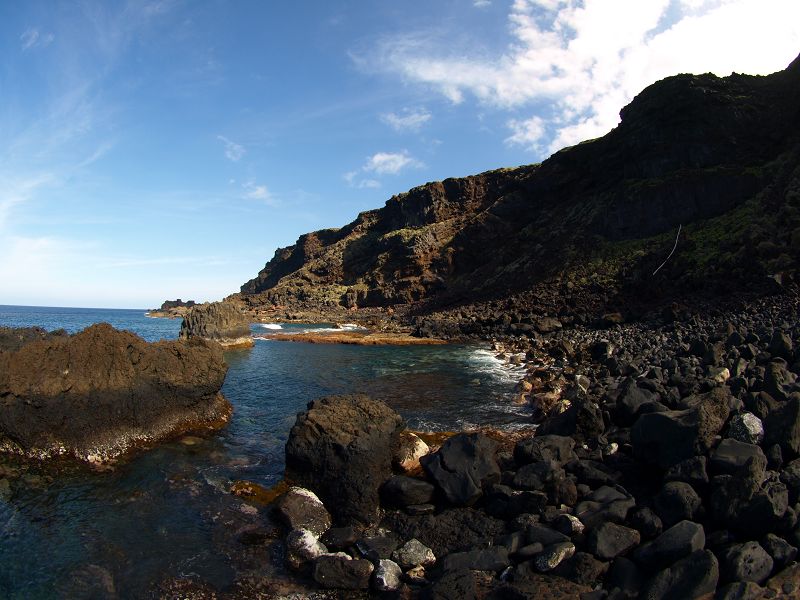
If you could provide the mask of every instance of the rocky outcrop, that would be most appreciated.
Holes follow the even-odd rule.
[[[786,284],[800,263],[800,245],[795,232],[800,223],[800,68],[797,60],[787,69],[769,76],[677,75],[651,85],[622,110],[620,125],[601,138],[564,149],[538,165],[491,171],[474,176],[429,183],[389,199],[383,208],[362,213],[348,226],[302,235],[295,245],[278,250],[257,277],[244,284],[238,297],[251,307],[375,307],[431,301],[430,306],[459,305],[534,291],[521,306],[527,314],[512,322],[537,328],[545,309],[552,316],[572,313],[582,307],[611,317],[623,302],[666,301],[697,291],[736,293],[770,288],[769,274]],[[488,316],[480,311],[462,318],[470,327]],[[681,225],[678,247],[666,265],[654,273],[669,253]]]
[[[0,351],[0,450],[40,458],[67,455],[88,461],[102,461],[119,455],[141,444],[149,444],[183,432],[220,427],[226,423],[232,408],[220,391],[227,370],[220,345],[202,340],[147,342],[127,331],[119,331],[107,324],[98,324],[72,336],[60,335],[43,336],[16,349]]]
[[[250,330],[250,323],[247,317],[232,304],[224,302],[217,302],[194,306],[184,317],[180,331],[180,338],[185,339],[199,338],[216,341],[226,348],[248,347],[253,346],[254,342]]]
[[[286,445],[286,477],[316,492],[332,513],[336,522],[344,524],[359,523],[368,524],[376,519],[379,502],[379,488],[390,475],[393,455],[403,423],[402,418],[382,402],[358,395],[325,397],[311,402],[307,411],[298,415]]]
[[[192,300],[187,301],[183,301],[179,298],[173,301],[167,300],[163,302],[160,308],[161,311],[166,311],[177,308],[190,308],[196,305],[196,302]]]

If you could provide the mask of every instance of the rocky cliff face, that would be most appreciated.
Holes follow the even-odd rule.
[[[251,306],[274,304],[315,307],[338,306],[384,306],[432,299],[441,305],[502,297],[544,284],[568,284],[569,294],[589,293],[619,296],[671,297],[682,291],[736,289],[742,282],[762,284],[770,274],[795,272],[800,254],[800,167],[800,58],[783,71],[766,77],[734,74],[729,77],[678,75],[649,86],[621,111],[621,124],[604,137],[562,150],[539,165],[492,171],[469,177],[429,183],[391,198],[383,208],[366,212],[344,228],[306,234],[293,246],[278,250],[257,277],[242,286],[240,298]],[[657,275],[651,275],[671,250],[679,225],[682,229],[675,254]]]
[[[18,335],[6,330],[8,337],[25,338],[24,343],[0,347],[0,450],[38,458],[66,455],[94,462],[112,458],[134,447],[188,431],[219,427],[227,422],[232,408],[220,392],[227,368],[219,344],[201,340],[148,343],[130,332],[118,331],[107,324],[98,324],[72,336],[44,334],[26,329]]]

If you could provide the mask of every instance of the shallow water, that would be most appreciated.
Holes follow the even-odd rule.
[[[521,371],[502,364],[488,350],[469,346],[415,346],[385,347],[292,343],[258,339],[254,348],[225,353],[230,368],[222,391],[235,407],[231,422],[224,430],[206,438],[192,437],[165,444],[100,473],[77,469],[55,475],[33,471],[15,481],[10,492],[0,492],[0,504],[0,598],[44,598],[77,595],[75,580],[105,581],[97,573],[107,573],[121,597],[143,597],[162,578],[202,574],[202,579],[221,588],[230,584],[239,565],[232,563],[226,545],[237,526],[247,521],[253,511],[227,491],[233,480],[249,480],[268,487],[282,479],[284,445],[296,415],[314,398],[327,394],[361,392],[386,401],[417,430],[449,430],[482,425],[513,427],[527,423],[526,411],[509,403]],[[100,320],[133,331],[149,341],[176,338],[181,320],[148,319],[142,311],[0,306],[0,325],[64,328],[72,333]],[[309,326],[283,325],[284,330],[301,331]],[[255,324],[252,331],[264,333],[265,328]],[[88,575],[81,569],[93,565]]]

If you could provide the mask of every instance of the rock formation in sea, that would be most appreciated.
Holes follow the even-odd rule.
[[[160,308],[161,311],[167,311],[171,309],[180,308],[190,308],[196,305],[196,302],[192,300],[184,301],[179,298],[173,301],[167,300],[163,302]]]
[[[92,462],[107,460],[134,448],[189,431],[203,431],[220,427],[228,421],[232,408],[220,391],[227,370],[221,347],[216,343],[197,339],[148,343],[132,333],[115,329],[107,324],[97,324],[71,336],[7,329],[0,332],[0,339],[25,339],[23,344],[0,343],[0,450],[37,458],[65,455]]]
[[[226,302],[215,302],[193,306],[184,317],[180,331],[180,338],[185,339],[199,338],[216,341],[226,348],[249,347],[255,344],[250,331],[250,323],[248,319],[234,304]]]
[[[603,137],[563,149],[540,164],[495,170],[472,176],[429,183],[388,199],[384,207],[362,213],[347,226],[304,234],[293,246],[279,249],[257,276],[243,285],[234,299],[255,310],[267,306],[324,310],[334,307],[382,307],[424,302],[417,312],[444,306],[468,306],[479,300],[501,300],[534,318],[568,312],[594,319],[646,301],[668,303],[681,295],[750,293],[793,282],[800,257],[800,171],[800,58],[783,71],[767,76],[675,75],[649,86],[622,109],[620,125]],[[456,325],[469,328],[486,315],[467,309]]]

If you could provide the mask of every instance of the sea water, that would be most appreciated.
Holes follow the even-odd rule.
[[[222,390],[235,409],[229,425],[216,434],[167,442],[100,473],[76,468],[56,475],[29,473],[9,493],[0,491],[0,598],[50,598],[72,593],[63,586],[82,577],[102,581],[107,573],[121,597],[144,597],[161,579],[198,576],[222,588],[234,578],[235,570],[220,540],[219,520],[226,517],[232,520],[229,488],[232,481],[247,480],[269,488],[282,478],[285,442],[296,417],[315,398],[328,394],[363,393],[385,401],[402,415],[413,430],[454,430],[485,425],[514,428],[530,422],[526,410],[511,403],[514,388],[523,372],[498,360],[489,349],[471,346],[368,346],[313,344],[257,339],[254,348],[225,352],[229,370]],[[147,318],[142,310],[123,310],[0,306],[0,325],[19,327],[37,325],[49,330],[63,328],[72,334],[96,322],[107,322],[120,329],[130,330],[149,341],[177,338],[181,320]],[[278,328],[290,333],[331,326],[253,324],[255,334]]]

